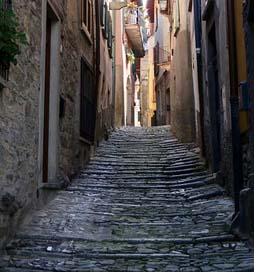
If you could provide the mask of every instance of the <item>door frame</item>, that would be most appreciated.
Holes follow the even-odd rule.
[[[42,187],[46,182],[53,183],[57,182],[58,168],[58,158],[59,128],[59,117],[60,83],[60,56],[61,34],[61,18],[56,10],[50,1],[48,0],[42,2],[42,25],[41,48],[40,71],[40,86],[39,109],[39,139],[38,162],[39,177],[38,182],[38,188]],[[50,69],[49,82],[49,98],[48,105],[49,109],[48,116],[48,151],[49,149],[48,155],[44,153],[45,125],[45,116],[47,119],[47,114],[45,115],[45,88],[47,88],[46,83],[46,50],[47,28],[47,21],[49,17],[52,23],[51,26],[51,50],[50,67],[54,66],[54,69]],[[48,178],[46,181],[43,173],[46,169],[48,173]],[[44,165],[46,155],[48,162],[48,166]]]

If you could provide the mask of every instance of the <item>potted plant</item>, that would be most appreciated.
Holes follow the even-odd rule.
[[[130,50],[128,50],[127,54],[126,54],[128,62],[130,62],[132,64],[136,63],[135,62],[135,57],[134,53]]]

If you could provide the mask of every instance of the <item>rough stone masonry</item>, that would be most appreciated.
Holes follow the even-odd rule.
[[[30,221],[25,224],[6,248],[6,255],[1,256],[0,271],[4,272],[81,271],[185,271],[254,271],[254,254],[246,244],[229,233],[227,219],[234,211],[232,200],[226,196],[222,188],[213,183],[213,178],[205,168],[196,154],[188,150],[185,145],[181,144],[172,136],[168,127],[158,127],[156,128],[123,128],[115,131],[108,141],[102,144],[88,166],[65,191],[61,191],[46,207],[36,212]]]

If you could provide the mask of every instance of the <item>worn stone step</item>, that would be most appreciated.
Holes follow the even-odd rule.
[[[191,150],[191,145],[180,144],[173,136],[169,127],[139,128],[126,127],[114,130],[108,141],[103,142],[96,151],[88,166],[72,182],[67,189],[59,192],[51,202],[41,210],[36,212],[20,229],[16,237],[7,247],[8,259],[0,259],[0,271],[10,272],[59,271],[91,272],[112,271],[150,272],[155,271],[165,272],[174,271],[185,272],[216,271],[254,271],[254,258],[246,243],[240,241],[230,233],[227,221],[234,211],[234,205],[231,199],[225,195],[224,190],[214,184],[215,178],[206,169],[198,154]]]

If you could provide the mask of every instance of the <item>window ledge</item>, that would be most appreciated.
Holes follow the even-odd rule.
[[[92,145],[92,142],[88,140],[87,140],[81,136],[79,138],[80,142],[84,143],[88,145]]]
[[[81,30],[83,32],[90,43],[93,44],[93,41],[91,35],[87,29],[87,27],[83,24],[82,23]]]

